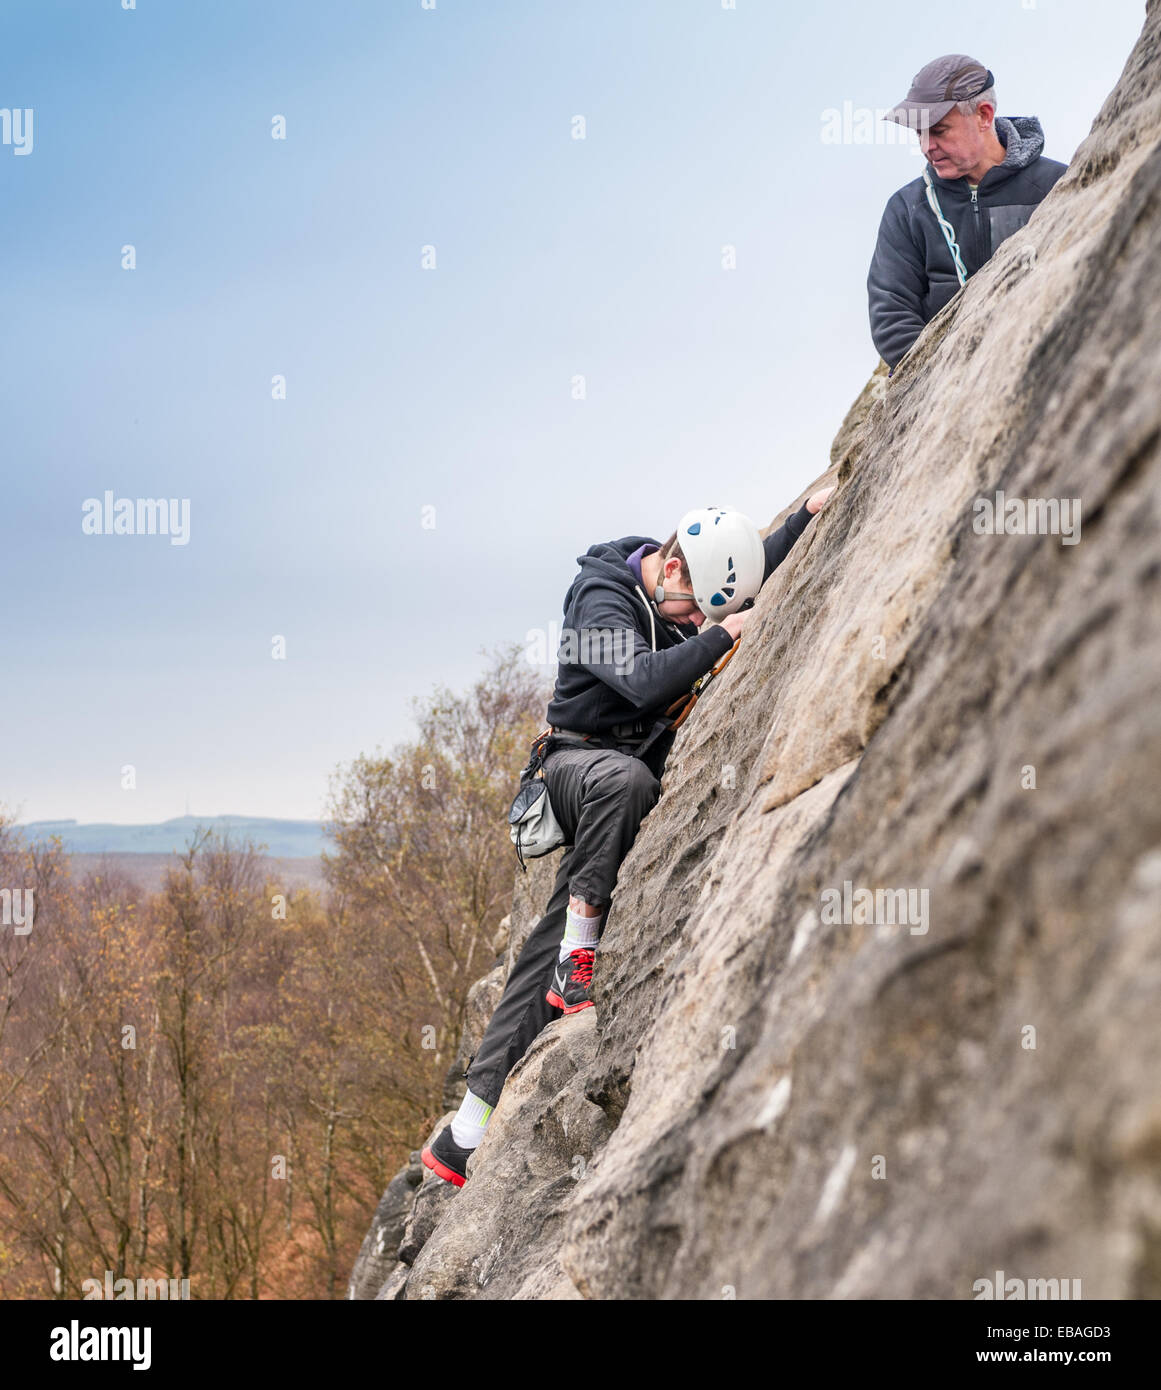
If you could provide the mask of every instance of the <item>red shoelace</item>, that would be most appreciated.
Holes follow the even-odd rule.
[[[571,953],[572,960],[575,962],[573,971],[570,977],[570,982],[576,982],[588,987],[591,983],[595,953],[592,949],[579,948]]]

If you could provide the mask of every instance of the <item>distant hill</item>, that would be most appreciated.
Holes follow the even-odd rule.
[[[326,847],[322,823],[309,820],[291,820],[231,815],[210,817],[180,816],[155,824],[128,825],[112,824],[81,824],[74,820],[32,822],[19,827],[27,838],[36,841],[59,835],[67,852],[88,854],[119,853],[168,854],[184,850],[198,828],[210,829],[221,835],[229,834],[232,843],[239,844],[247,840],[264,847],[268,856],[286,858],[314,858]]]
[[[92,854],[75,852],[69,856],[74,879],[80,883],[91,874],[100,877],[127,877],[142,894],[148,895],[162,891],[166,871],[179,868],[178,856],[171,854],[102,852]],[[284,893],[309,887],[323,895],[326,886],[322,871],[322,863],[319,857],[302,858],[263,856],[260,862],[264,875]]]

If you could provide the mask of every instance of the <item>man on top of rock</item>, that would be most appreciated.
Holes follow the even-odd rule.
[[[665,710],[729,653],[747,621],[750,602],[833,492],[831,487],[814,494],[764,541],[751,519],[730,508],[706,508],[687,513],[665,544],[640,535],[590,546],[564,599],[564,636],[579,635],[580,658],[563,639],[554,692],[546,714],[552,732],[542,763],[544,783],[568,844],[547,909],[524,945],[468,1070],[468,1091],[455,1117],[422,1152],[423,1164],[455,1187],[464,1185],[468,1159],[481,1141],[508,1074],[548,1022],[592,1007],[590,990],[596,952],[620,866],[661,790],[660,779],[674,736]],[[628,641],[584,641],[586,637],[622,637]]]
[[[917,73],[907,97],[884,118],[915,129],[928,163],[922,175],[891,196],[883,216],[868,279],[871,336],[881,356],[893,370],[926,326],[1005,240],[1024,225],[1067,167],[1043,156],[1044,133],[1037,117],[998,117],[993,74],[981,63],[961,53],[936,58]]]

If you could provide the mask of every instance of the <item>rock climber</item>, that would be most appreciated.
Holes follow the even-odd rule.
[[[663,713],[729,653],[746,626],[750,602],[834,490],[816,492],[764,541],[752,520],[733,509],[707,508],[688,513],[665,543],[638,535],[592,546],[578,561],[580,568],[566,595],[558,671],[547,717],[552,734],[542,773],[567,845],[548,907],[522,949],[466,1076],[469,1089],[454,1118],[422,1153],[423,1163],[446,1181],[463,1186],[468,1158],[480,1142],[509,1072],[549,1021],[592,1007],[590,989],[596,950],[619,870],[642,821],[660,797],[660,777],[675,734]],[[585,641],[588,635],[613,633],[629,641]]]
[[[872,341],[892,371],[927,325],[1007,238],[1024,226],[1067,167],[1043,156],[1044,133],[1037,117],[998,117],[993,74],[981,63],[961,53],[934,59],[916,75],[906,98],[883,118],[916,130],[927,164],[922,175],[891,196],[883,215],[867,282]]]

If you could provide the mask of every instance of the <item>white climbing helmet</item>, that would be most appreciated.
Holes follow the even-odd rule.
[[[695,601],[707,618],[716,619],[732,614],[757,595],[764,578],[766,557],[759,529],[748,516],[732,508],[709,507],[689,511],[678,525],[678,541],[686,559]]]

